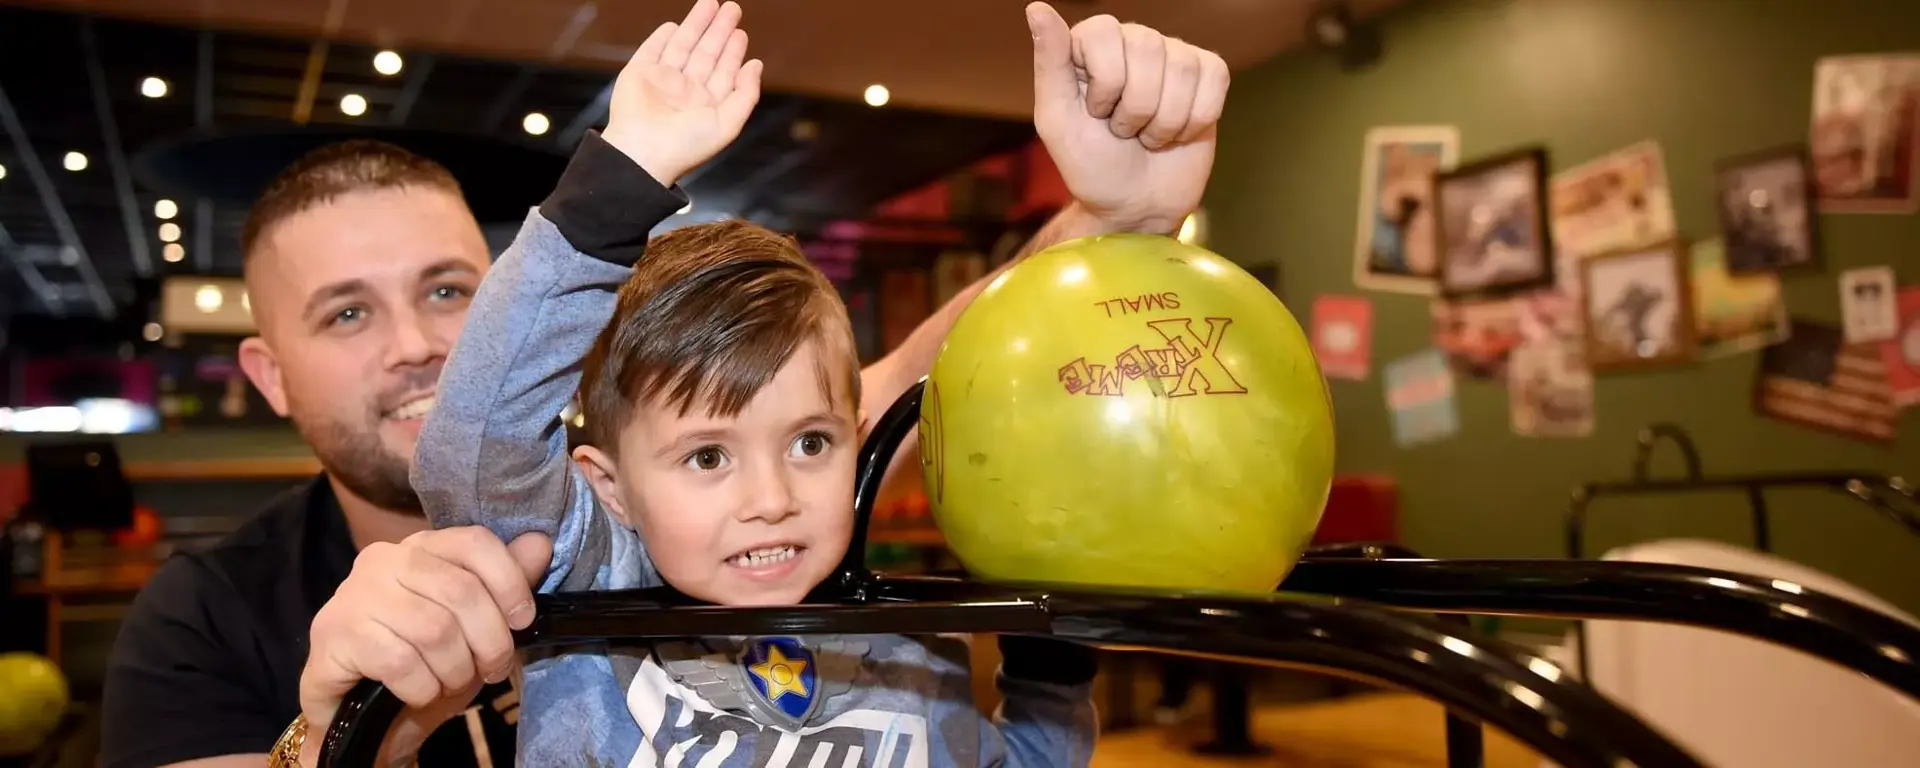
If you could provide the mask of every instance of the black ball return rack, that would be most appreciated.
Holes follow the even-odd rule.
[[[896,448],[916,426],[924,380],[892,404],[860,451],[853,541],[837,573],[799,605],[744,608],[700,603],[668,588],[536,595],[536,620],[514,636],[518,648],[690,636],[863,634],[1009,633],[1327,673],[1424,695],[1446,707],[1449,766],[1482,766],[1481,727],[1498,728],[1565,768],[1689,768],[1703,763],[1661,733],[1551,663],[1512,643],[1476,632],[1463,621],[1470,614],[1669,622],[1713,628],[1763,639],[1841,664],[1920,701],[1920,630],[1848,601],[1811,591],[1788,593],[1756,577],[1693,567],[1563,560],[1429,560],[1386,544],[1314,550],[1272,595],[1181,593],[1075,585],[986,583],[952,576],[884,576],[865,567],[865,543],[874,499]],[[370,766],[403,704],[379,683],[365,680],[349,693],[323,739],[319,764],[325,768]],[[1244,695],[1238,713],[1243,744],[1246,713]]]

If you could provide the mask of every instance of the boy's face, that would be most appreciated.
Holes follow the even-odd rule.
[[[611,459],[591,448],[580,449],[583,465],[603,503],[642,536],[652,560],[667,583],[691,597],[723,605],[795,604],[836,569],[851,537],[854,483],[859,440],[856,412],[842,374],[831,377],[836,392],[823,391],[817,371],[823,352],[814,340],[802,345],[768,385],[734,418],[707,417],[705,403],[696,403],[683,417],[670,408],[641,405],[621,436],[617,458]]]

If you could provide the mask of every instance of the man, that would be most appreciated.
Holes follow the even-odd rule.
[[[390,148],[356,145],[327,150],[297,166],[257,204],[244,238],[248,287],[260,335],[244,344],[241,364],[275,409],[295,423],[327,471],[309,486],[272,506],[212,552],[168,562],[125,620],[109,671],[102,756],[104,765],[258,765],[295,714],[323,729],[346,691],[361,678],[391,679],[465,655],[464,670],[501,670],[469,649],[473,626],[487,622],[524,626],[531,618],[530,581],[543,571],[551,551],[536,535],[505,545],[482,528],[429,531],[406,479],[421,416],[429,409],[438,371],[459,331],[467,301],[490,262],[476,224],[442,169]],[[1079,151],[1055,158],[1075,200],[1023,250],[1111,230],[1173,232],[1197,203],[1213,164],[1213,127],[1225,96],[1227,70],[1216,56],[1103,15],[1069,29],[1050,8],[1038,3],[1028,9],[1035,39],[1036,123],[1044,133],[1071,134]],[[470,738],[493,714],[458,715],[471,702],[511,709],[512,692],[494,693],[510,674],[489,673],[485,691],[474,674],[441,676],[445,697],[404,716],[390,742],[428,765],[459,764],[442,749],[459,741],[507,763],[512,737]],[[862,373],[871,402],[889,403],[929,370],[940,342],[976,286],[929,318],[903,345]],[[739,8],[700,0],[681,25],[696,40],[708,23]],[[573,165],[583,174],[614,137],[589,136]],[[644,104],[630,83],[619,82],[609,105],[615,113]],[[303,762],[311,766],[318,738],[307,739]]]
[[[324,474],[276,500],[214,549],[168,561],[140,594],[123,624],[107,673],[101,758],[104,766],[152,766],[233,755],[211,764],[262,765],[264,752],[299,709],[298,688],[311,620],[352,569],[357,552],[369,543],[400,540],[427,527],[407,478],[414,437],[444,358],[460,331],[467,299],[489,266],[489,252],[453,178],[439,165],[386,145],[351,143],[324,148],[287,169],[256,203],[242,237],[250,302],[260,335],[241,345],[241,366],[277,411],[291,420],[325,468]],[[487,753],[512,752],[515,693],[502,684],[480,695],[475,712],[439,731],[422,755],[430,765],[475,765]]]

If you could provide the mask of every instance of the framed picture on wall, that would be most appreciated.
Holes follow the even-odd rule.
[[[1819,59],[1815,65],[1810,151],[1819,210],[1830,213],[1911,213],[1920,210],[1920,52],[1831,56]]]
[[[1437,258],[1435,253],[1433,187],[1436,174],[1451,169],[1457,161],[1459,134],[1453,126],[1389,126],[1370,129],[1364,138],[1354,270],[1355,286],[1370,290],[1426,295],[1435,293]]]
[[[1727,273],[1735,275],[1818,267],[1819,259],[1814,183],[1805,145],[1791,144],[1725,159],[1716,164],[1717,207]]]
[[[1449,297],[1504,294],[1553,285],[1555,273],[1546,199],[1548,157],[1545,148],[1534,146],[1505,152],[1438,174],[1435,180],[1437,218],[1439,293]]]
[[[1589,257],[1581,262],[1587,360],[1593,372],[1665,366],[1694,360],[1696,345],[1686,248],[1677,240]]]
[[[1848,344],[1840,327],[1802,317],[1792,317],[1789,339],[1763,350],[1755,378],[1753,407],[1760,415],[1868,443],[1891,444],[1896,440],[1901,411],[1895,407],[1889,376],[1879,344]]]

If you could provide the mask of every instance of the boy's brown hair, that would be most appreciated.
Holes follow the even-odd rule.
[[[288,218],[340,196],[356,192],[415,187],[439,190],[464,199],[463,191],[454,176],[439,163],[387,142],[357,139],[330,144],[307,153],[276,175],[249,211],[241,236],[242,257],[249,262],[270,228]]]
[[[670,408],[683,416],[698,402],[705,400],[709,417],[730,417],[739,413],[778,373],[802,344],[811,340],[821,343],[820,385],[831,394],[834,376],[846,375],[846,391],[856,405],[859,400],[859,364],[847,311],[832,283],[803,255],[794,240],[747,222],[729,220],[679,228],[652,239],[634,273],[620,289],[614,314],[583,361],[580,401],[589,443],[614,454],[620,434],[642,402]]]

